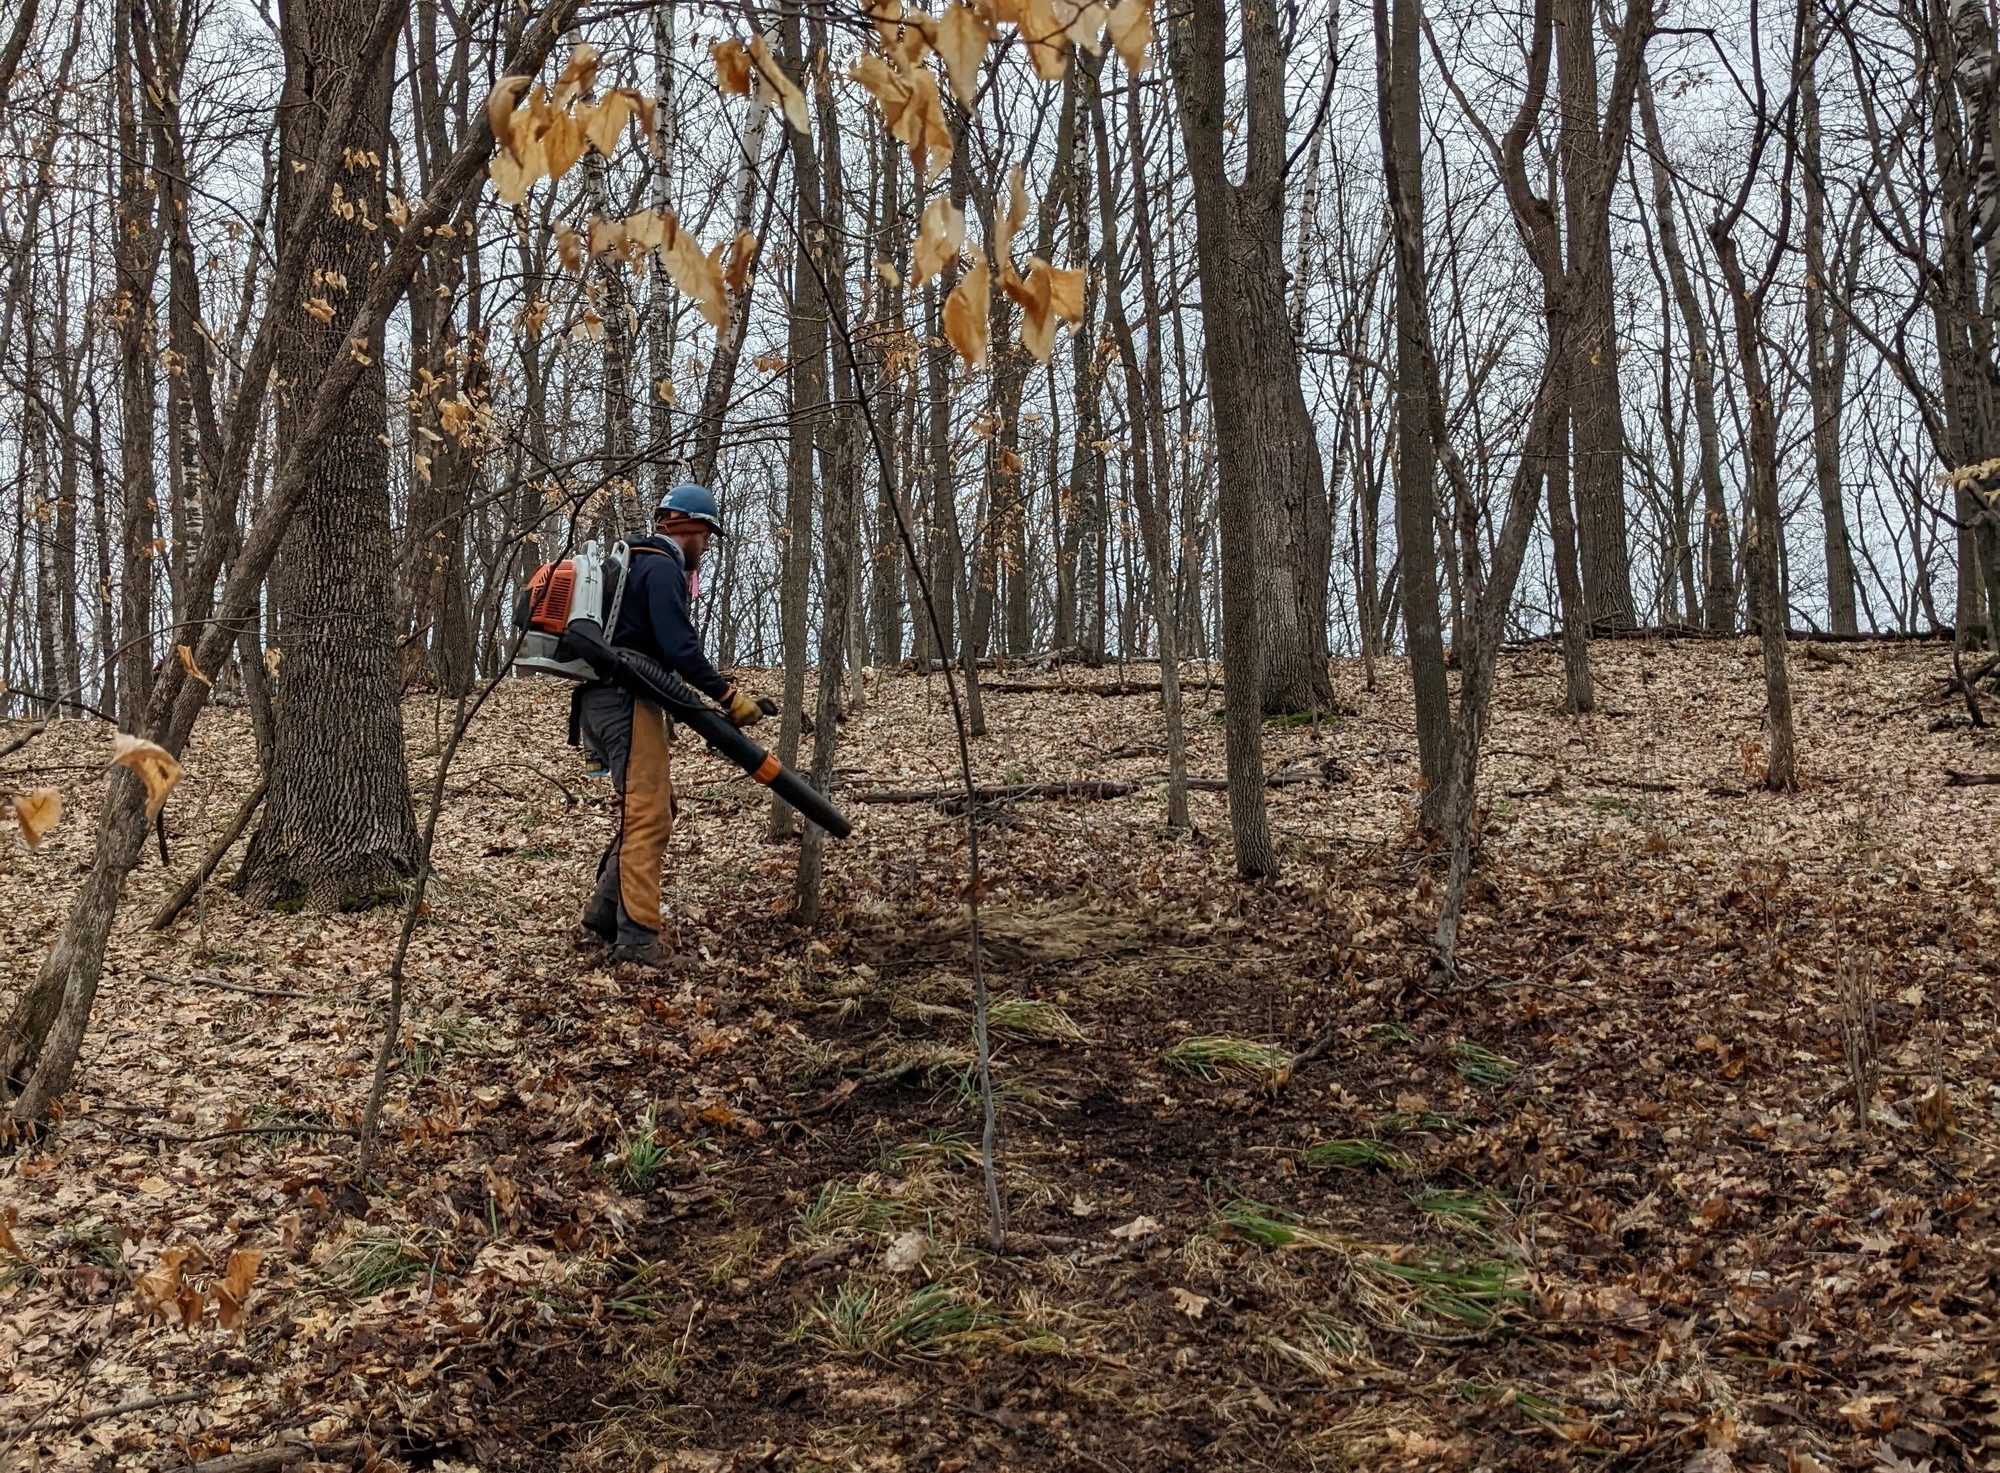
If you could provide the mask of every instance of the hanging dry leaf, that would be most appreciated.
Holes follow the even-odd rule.
[[[1039,78],[1045,82],[1060,79],[1066,71],[1069,57],[1066,24],[1058,18],[1053,0],[1021,0],[1016,21],[1020,35],[1027,44],[1031,61]]]
[[[489,163],[489,174],[494,184],[497,197],[506,205],[520,205],[524,200],[533,178],[510,152],[497,152]]]
[[[775,374],[785,370],[789,361],[782,353],[767,353],[758,355],[753,360],[753,365],[761,372]]]
[[[564,222],[556,221],[552,227],[552,236],[559,260],[564,267],[572,272],[582,272],[586,259],[585,243],[581,234]]]
[[[176,644],[175,649],[176,657],[186,674],[203,685],[212,688],[214,682],[199,669],[191,649],[187,644]]]
[[[315,296],[306,300],[302,305],[305,312],[323,324],[331,324],[336,314],[333,306],[325,297]]]
[[[37,848],[43,837],[59,823],[63,809],[60,792],[53,788],[45,788],[14,796],[12,802],[14,813],[28,847],[32,850]]]
[[[1017,163],[1010,169],[1008,201],[996,232],[995,263],[1003,284],[1015,274],[1012,263],[1011,242],[1026,219],[1027,209],[1023,166]]]
[[[658,248],[658,254],[675,286],[696,303],[705,318],[719,330],[727,324],[728,306],[721,262],[722,246],[705,255],[691,234],[680,227],[670,214],[662,211],[666,237]]]
[[[936,47],[946,64],[954,94],[963,106],[972,107],[977,91],[977,75],[988,46],[995,37],[993,26],[958,0],[954,0],[938,22]]]
[[[121,733],[115,739],[112,751],[112,764],[128,767],[138,777],[146,791],[148,819],[155,818],[167,797],[182,778],[182,769],[176,759],[163,748],[148,740]]]
[[[731,295],[739,295],[746,287],[759,250],[759,240],[753,232],[746,230],[739,233],[730,246],[724,269],[724,285]]]
[[[656,381],[655,387],[658,398],[664,403],[675,404],[679,401],[677,388],[672,379],[664,377]]]
[[[878,258],[875,264],[875,271],[887,287],[893,289],[901,283],[902,277],[894,264],[886,258]]]
[[[1121,0],[1107,15],[1107,28],[1112,42],[1128,72],[1137,75],[1146,70],[1148,49],[1154,37],[1149,0]]]
[[[628,257],[641,256],[648,251],[656,249],[664,238],[665,223],[660,213],[650,208],[637,211],[623,221],[623,238]]]
[[[559,111],[549,120],[548,124],[537,136],[537,141],[545,152],[546,171],[552,180],[559,180],[582,155],[585,141],[582,127],[574,115]]]
[[[732,37],[711,45],[711,54],[716,66],[719,91],[726,95],[749,95],[752,70],[750,57],[738,39]]]
[[[605,331],[602,316],[593,308],[587,308],[572,330],[575,337],[591,340],[602,340]]]
[[[1083,47],[1093,55],[1102,54],[1103,34],[1108,22],[1108,10],[1097,0],[1054,0],[1056,14],[1063,23],[1067,39],[1074,45]]]
[[[413,451],[411,459],[413,472],[420,481],[429,482],[431,478],[431,458],[424,454]]]
[[[592,107],[579,108],[578,112],[586,139],[602,156],[609,158],[614,152],[618,140],[633,111],[630,92],[612,91]]]
[[[588,252],[591,257],[599,258],[622,249],[625,238],[624,222],[594,215],[588,222]]]
[[[750,58],[764,84],[781,99],[787,122],[799,134],[810,134],[810,129],[806,100],[803,93],[773,58],[763,37],[758,36],[752,39],[749,49]]]
[[[498,148],[512,151],[515,146],[513,133],[514,111],[521,95],[531,84],[533,78],[522,75],[512,75],[501,78],[486,99],[487,117]]]
[[[400,194],[392,191],[387,195],[386,212],[391,221],[400,229],[407,226],[410,214],[407,203]]]
[[[963,246],[965,231],[964,212],[953,205],[947,197],[941,195],[925,207],[912,253],[913,285],[920,287],[959,254]]]
[[[1008,272],[1002,279],[1003,291],[1023,309],[1022,344],[1039,362],[1048,362],[1053,347],[1055,322],[1057,318],[1074,323],[1081,319],[1084,279],[1082,271],[1054,268],[1040,257],[1033,257],[1025,280]]]
[[[596,47],[588,43],[580,43],[573,50],[556,83],[552,100],[556,109],[564,108],[577,98],[590,90],[594,81],[600,54]]]
[[[943,310],[943,326],[946,337],[970,368],[982,368],[986,363],[988,351],[988,314],[990,303],[990,276],[985,254],[975,251],[973,264],[948,297]]]
[[[238,1330],[246,1318],[245,1304],[263,1257],[263,1252],[252,1249],[237,1249],[230,1254],[222,1281],[214,1290],[218,1321],[223,1329]]]

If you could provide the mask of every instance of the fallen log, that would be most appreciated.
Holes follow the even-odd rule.
[[[1170,781],[1166,773],[1131,780],[1091,779],[1026,782],[975,787],[974,802],[989,803],[1042,799],[1112,800],[1125,797]],[[934,804],[949,808],[966,802],[962,789],[881,789],[852,791],[842,797],[862,804]],[[1325,778],[1320,774],[1297,768],[1267,774],[1264,784],[1267,788],[1282,787]],[[1186,784],[1190,791],[1226,792],[1229,784],[1225,778],[1189,777]]]
[[[1140,682],[1107,681],[1084,684],[1042,681],[981,679],[980,688],[983,693],[1085,695],[1107,698],[1163,694],[1164,686],[1162,681]],[[1183,681],[1178,688],[1182,691],[1214,691],[1223,689],[1220,681]]]
[[[1944,785],[1948,787],[1962,787],[1992,785],[2000,785],[2000,773],[1977,772],[1946,769]]]

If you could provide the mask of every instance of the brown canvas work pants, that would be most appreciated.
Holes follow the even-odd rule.
[[[662,923],[662,880],[664,855],[673,830],[674,810],[668,726],[662,711],[614,685],[587,685],[578,695],[578,729],[583,742],[605,762],[620,798],[619,828],[600,862],[597,884],[582,919],[585,926],[620,945],[638,945],[656,939]]]

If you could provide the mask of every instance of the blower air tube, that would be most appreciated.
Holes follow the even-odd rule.
[[[785,766],[710,705],[674,671],[638,651],[613,647],[595,621],[570,619],[558,647],[558,658],[583,660],[602,677],[655,704],[700,736],[711,750],[775,792],[800,813],[834,837],[843,839],[851,835],[851,825],[837,809],[793,770]]]

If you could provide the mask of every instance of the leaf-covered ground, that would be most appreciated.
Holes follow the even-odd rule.
[[[758,792],[682,742],[670,893],[684,968],[656,982],[621,981],[572,941],[573,912],[612,822],[607,790],[563,744],[563,689],[503,687],[452,772],[376,1179],[350,1177],[398,917],[253,913],[219,887],[165,935],[145,922],[253,781],[247,727],[228,711],[206,717],[169,814],[172,870],[150,859],[129,885],[87,1054],[54,1137],[0,1161],[0,1210],[19,1253],[0,1252],[0,1466],[171,1469],[296,1441],[338,1467],[789,1469],[1973,1468],[1997,1455],[1995,838],[2000,787],[1943,787],[1944,769],[2000,770],[2000,742],[1941,696],[1950,655],[1936,644],[1793,651],[1806,786],[1792,797],[1756,788],[1761,690],[1752,646],[1597,645],[1599,714],[1561,717],[1553,654],[1507,658],[1486,777],[1487,814],[1460,984],[1440,991],[1425,968],[1439,866],[1414,837],[1414,739],[1401,671],[1339,670],[1347,719],[1267,729],[1269,762],[1312,777],[1269,794],[1287,876],[1256,889],[1234,881],[1221,795],[1196,793],[1194,837],[1163,831],[1164,795],[1014,803],[988,817],[983,846],[1009,1252],[988,1254],[971,1059],[961,820],[934,805],[852,805],[857,837],[830,850],[826,924],[808,935],[787,919],[795,847],[766,843]],[[1156,698],[995,692],[976,757],[982,782],[1148,777],[1163,768]],[[0,911],[9,990],[31,975],[87,857],[105,736],[69,726],[0,764],[7,787],[61,783],[71,813],[36,854],[8,839]],[[847,789],[949,787],[955,771],[942,686],[884,678],[840,734]],[[405,716],[420,791],[450,712],[414,699]],[[1192,770],[1222,772],[1214,693],[1194,693]],[[1857,1126],[1850,1054],[1877,1074],[1867,1129]],[[244,1250],[264,1254],[240,1310],[223,1280]]]

